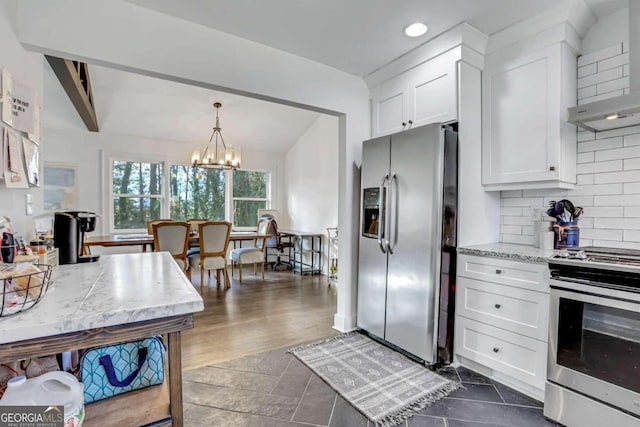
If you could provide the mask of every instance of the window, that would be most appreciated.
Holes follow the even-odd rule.
[[[177,220],[185,220],[193,218],[205,218],[211,220],[225,220],[225,194],[226,176],[223,170],[214,169],[194,168],[190,166],[172,165],[170,169],[170,218]]]
[[[146,230],[146,222],[152,219],[165,218],[182,221],[194,218],[204,218],[215,221],[227,220],[233,223],[235,227],[255,228],[257,221],[257,210],[270,208],[270,173],[244,170],[235,171],[216,169],[194,168],[190,165],[168,164],[160,160],[146,161],[136,158],[128,158],[122,153],[113,156],[104,156],[105,170],[110,172],[105,181],[108,189],[105,195],[105,204],[110,207],[110,228],[108,232],[141,232]]]
[[[113,223],[113,229],[145,229],[147,220],[161,217],[163,205],[162,186],[162,163],[137,162],[114,160],[112,164]]]
[[[233,173],[233,222],[235,227],[255,227],[258,219],[257,214],[258,209],[264,209],[269,208],[269,174],[264,172],[241,170],[235,170]]]

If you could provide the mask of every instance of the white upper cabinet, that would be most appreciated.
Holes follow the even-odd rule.
[[[390,81],[377,87],[371,91],[372,101],[372,115],[373,137],[386,135],[398,132],[402,130],[407,126],[408,116],[408,95],[405,86],[402,82],[394,81]]]
[[[457,95],[456,62],[460,57],[459,50],[453,49],[413,68],[377,86],[371,90],[372,123],[372,136],[375,137],[389,134],[413,127],[436,122],[448,122],[457,120]]]
[[[487,190],[498,190],[540,188],[572,188],[575,183],[576,155],[576,128],[565,121],[567,108],[576,103],[576,55],[566,43],[557,43],[551,46],[528,53],[508,56],[499,54],[487,59],[483,76],[483,123],[482,180]]]

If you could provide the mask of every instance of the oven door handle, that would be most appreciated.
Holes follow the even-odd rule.
[[[562,293],[564,295],[569,295],[569,299],[574,299],[585,302],[589,302],[593,299],[597,300],[596,304],[608,306],[615,306],[613,302],[607,303],[605,301],[615,301],[628,302],[637,305],[640,303],[640,294],[633,292],[596,286],[587,284],[581,281],[560,280],[556,278],[550,279],[551,295]],[[579,296],[591,297],[589,300],[583,299]],[[637,307],[634,311],[640,311]]]

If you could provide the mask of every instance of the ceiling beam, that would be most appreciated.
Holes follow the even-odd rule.
[[[98,132],[99,129],[94,105],[88,66],[86,63],[45,55],[45,57],[80,116],[89,131]]]

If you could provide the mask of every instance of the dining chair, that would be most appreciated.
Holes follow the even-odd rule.
[[[261,271],[262,279],[264,279],[264,268],[266,248],[265,239],[255,239],[253,247],[240,248],[234,249],[230,252],[232,275],[233,278],[235,265],[239,265],[239,279],[242,284],[242,264],[254,264],[254,274],[256,274],[256,267],[259,262],[261,265]],[[262,219],[258,222],[257,233],[262,235],[266,235],[272,219]]]
[[[205,223],[210,221],[208,219],[200,218],[191,218],[186,221],[190,226],[190,234],[193,235],[198,233],[198,228],[199,224]],[[200,253],[200,249],[199,242],[190,240],[189,244],[189,248],[187,256],[189,257],[195,254]]]
[[[201,218],[192,218],[185,221],[190,224],[190,231],[193,235],[199,231],[199,225],[205,223],[210,222],[210,220],[209,219]]]
[[[189,239],[189,231],[190,227],[188,223],[184,222],[170,221],[158,222],[152,225],[152,232],[154,239],[154,252],[166,251],[170,252],[173,257],[183,270],[187,271],[189,265],[187,261],[187,255]]]
[[[162,222],[170,222],[173,220],[171,219],[154,219],[147,221],[146,225],[148,234],[151,235],[153,234],[153,224],[156,224]]]
[[[228,277],[226,256],[228,248],[231,229],[231,223],[227,222],[211,222],[207,221],[198,225],[199,242],[200,252],[189,256],[189,260],[190,268],[200,267],[200,285],[202,290],[204,279],[204,272],[206,269],[210,278],[210,271],[215,269],[218,285],[220,282],[220,270],[224,271],[223,272],[226,289],[230,287],[230,282]]]

